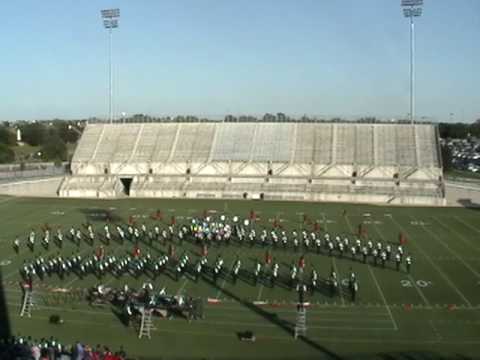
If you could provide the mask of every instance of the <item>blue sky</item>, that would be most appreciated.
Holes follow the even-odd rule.
[[[256,115],[268,112],[352,117],[366,115],[385,117],[407,116],[409,100],[409,24],[402,15],[398,0],[351,0],[337,1],[315,0],[201,0],[123,1],[26,0],[22,1],[3,1],[0,6],[0,120],[90,117],[107,115],[107,35],[102,26],[99,12],[101,8],[117,7],[121,9],[120,28],[115,31],[113,39],[115,112],[144,113],[155,115],[194,114],[213,117],[227,113]],[[417,115],[439,120],[449,119],[471,121],[480,116],[480,0],[425,0],[424,13],[416,24],[417,58]]]

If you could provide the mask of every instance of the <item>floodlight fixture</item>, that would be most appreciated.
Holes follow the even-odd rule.
[[[416,17],[420,17],[422,14],[423,9],[419,7],[417,8],[413,8],[412,11],[412,16]],[[115,21],[117,21],[116,19]]]
[[[408,18],[411,17],[420,17],[422,14],[422,8],[404,8],[403,11],[404,16]]]
[[[118,28],[119,26],[120,9],[117,8],[113,9],[107,9],[101,10],[101,15],[104,20],[103,21],[104,28],[108,29],[109,37],[109,120],[111,124],[113,121],[113,100],[112,102],[113,94],[112,63],[112,29]]]
[[[411,123],[414,123],[415,116],[415,112],[414,83],[415,79],[414,62],[415,52],[414,39],[414,23],[413,18],[422,16],[422,10],[423,0],[401,0],[401,7],[403,7],[403,14],[405,17],[410,19],[410,110],[409,114]]]
[[[423,4],[423,0],[402,0],[401,2],[401,6],[405,6],[403,7],[410,6],[410,7],[417,6],[422,6]]]
[[[118,20],[116,19],[112,19],[110,20],[104,20],[104,27],[108,29],[118,28]]]
[[[103,18],[116,18],[120,17],[120,9],[116,8],[117,9],[109,9],[101,10],[102,19]]]

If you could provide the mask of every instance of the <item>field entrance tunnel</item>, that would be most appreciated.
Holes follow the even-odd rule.
[[[130,190],[131,184],[133,179],[131,178],[120,178],[120,180],[123,186],[123,193],[128,196],[130,195]]]

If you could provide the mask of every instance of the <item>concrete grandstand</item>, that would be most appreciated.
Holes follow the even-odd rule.
[[[88,124],[82,136],[71,164],[72,175],[66,177],[60,185],[59,194],[64,197],[116,198],[121,197],[217,198],[315,201],[335,201],[430,205],[445,205],[445,195],[437,127],[429,124],[383,124],[304,122],[259,122],[183,122]]]

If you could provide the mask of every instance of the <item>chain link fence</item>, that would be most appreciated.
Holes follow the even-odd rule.
[[[56,164],[52,162],[42,162],[40,163],[32,163],[16,164],[0,165],[0,183],[10,182],[18,180],[23,180],[61,176],[69,173],[70,164],[66,162],[60,164]]]

